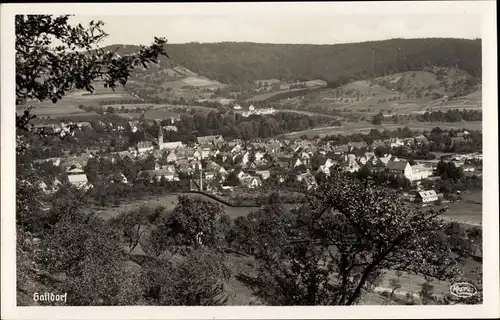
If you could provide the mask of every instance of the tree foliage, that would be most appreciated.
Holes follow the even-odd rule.
[[[54,229],[44,240],[44,258],[49,274],[61,274],[61,281],[56,282],[56,286],[59,290],[68,292],[70,305],[126,305],[135,304],[140,301],[140,285],[137,274],[129,273],[125,267],[126,257],[119,247],[119,237],[115,230],[109,229],[101,219],[94,218],[87,222],[64,219],[55,225]]]
[[[167,68],[181,64],[195,72],[227,84],[249,84],[257,80],[278,78],[287,81],[302,81],[321,79],[328,82],[330,87],[337,87],[354,80],[358,80],[368,77],[376,77],[399,72],[419,70],[429,66],[459,67],[475,77],[481,78],[481,40],[449,39],[394,39],[382,41],[331,45],[275,44],[241,43],[234,42],[173,44],[169,46],[170,61],[165,61],[162,65]],[[122,49],[123,54],[136,50],[135,46],[128,46]],[[117,46],[110,46],[111,51]]]
[[[206,200],[196,199],[186,196],[179,196],[177,205],[172,212],[167,215],[157,223],[157,228],[152,231],[151,239],[154,250],[158,255],[168,249],[173,252],[182,252],[187,248],[196,248],[202,246],[217,248],[225,244],[227,231],[230,223],[228,216],[224,213],[223,208],[219,204]]]
[[[147,287],[147,295],[155,305],[185,306],[207,306],[222,305],[226,302],[225,289],[225,285],[231,276],[231,272],[227,265],[225,256],[217,251],[205,247],[196,249],[178,261],[158,261],[146,267],[146,273],[143,282]]]
[[[101,220],[86,212],[82,212],[82,196],[68,185],[50,198],[41,192],[39,184],[44,178],[32,167],[17,163],[21,169],[16,181],[16,217],[18,246],[17,251],[18,275],[18,292],[26,291],[25,283],[35,283],[39,288],[48,288],[55,292],[68,292],[68,305],[130,305],[142,301],[137,273],[130,274],[125,264],[127,260],[120,247],[119,236]],[[49,99],[56,103],[71,89],[94,90],[93,83],[97,81],[112,89],[119,84],[125,84],[133,69],[157,61],[158,56],[166,54],[164,50],[165,39],[155,37],[155,43],[134,54],[119,56],[95,47],[106,35],[101,29],[103,22],[92,22],[88,28],[69,25],[67,16],[54,17],[50,15],[17,15],[15,19],[16,43],[16,89],[17,103],[27,103],[30,99],[44,100]],[[16,128],[45,136],[45,132],[33,128],[31,121],[34,117],[29,107],[22,115],[16,114]],[[26,156],[32,146],[20,138],[18,142],[17,157]],[[54,200],[49,209],[43,210],[45,202]]]
[[[26,102],[30,99],[36,99],[42,101],[48,99],[55,103],[72,89],[80,89],[93,92],[95,82],[100,81],[105,88],[113,89],[120,85],[126,84],[133,70],[138,67],[147,67],[147,63],[158,63],[158,57],[166,54],[164,45],[167,41],[163,38],[156,38],[151,46],[138,48],[137,52],[121,56],[112,51],[101,48],[97,45],[108,35],[101,29],[104,23],[100,21],[91,21],[87,29],[80,24],[73,26],[68,23],[69,15],[58,16],[46,15],[16,15],[15,22],[16,39],[15,43],[16,53],[16,96],[18,102]],[[16,115],[17,128],[26,129],[32,115],[30,111],[21,115]]]
[[[443,179],[450,179],[455,181],[459,180],[464,177],[463,169],[459,167],[458,167],[452,162],[446,162],[441,160],[437,165],[436,168],[436,174],[440,176]]]
[[[292,216],[276,214],[272,215],[268,214],[263,217],[268,229],[262,229],[256,239],[259,270],[257,292],[271,305],[351,305],[357,303],[361,296],[375,285],[386,270],[396,270],[420,274],[441,279],[451,279],[461,273],[457,268],[460,259],[453,255],[449,247],[438,232],[443,226],[443,222],[437,217],[442,211],[414,209],[403,203],[397,194],[382,188],[375,188],[367,184],[363,184],[337,172],[313,194],[309,196],[308,203],[296,211]]]
[[[39,183],[62,173],[49,166],[30,166],[30,144],[25,144],[27,150],[18,151],[18,175],[16,183],[17,270],[18,292],[31,293],[27,283],[35,283],[37,291],[68,292],[68,305],[121,305],[144,304],[179,305],[219,305],[225,303],[225,285],[232,275],[223,250],[228,244],[255,256],[258,262],[257,291],[268,304],[287,305],[354,305],[365,292],[371,289],[386,270],[413,272],[440,279],[450,279],[461,274],[456,269],[457,263],[480,246],[481,230],[466,231],[465,238],[473,240],[472,244],[459,240],[465,234],[452,225],[446,227],[437,217],[441,211],[408,208],[393,192],[360,182],[340,173],[323,179],[318,190],[308,196],[306,204],[291,212],[285,210],[278,195],[273,193],[263,209],[237,220],[230,231],[231,222],[222,207],[210,201],[181,196],[172,212],[160,207],[153,210],[144,207],[123,214],[107,223],[93,210],[83,206],[89,195],[67,184],[53,195],[42,194]],[[92,22],[88,28],[68,25],[68,16],[22,15],[16,17],[16,95],[20,104],[32,99],[58,101],[73,88],[93,92],[96,81],[111,89],[126,83],[134,69],[160,62],[157,57],[164,54],[165,39],[157,38],[152,46],[119,53],[96,47],[106,35],[102,30],[102,22]],[[316,121],[297,116],[242,119],[237,115],[214,112],[206,116],[195,113],[182,119],[185,131],[207,132],[219,130],[248,139],[315,125]],[[282,63],[282,78],[320,77],[318,65],[302,66],[294,58]],[[103,173],[115,173],[112,165],[105,161],[89,161],[87,166],[94,182]],[[456,51],[469,53],[473,58],[477,43],[458,41],[452,49],[443,45],[440,54]],[[32,131],[29,125],[34,116],[29,108],[27,113],[16,115],[17,128]],[[112,182],[110,189],[98,187],[90,195],[125,192]],[[137,176],[137,171],[125,160],[116,164],[131,178]],[[241,81],[222,62],[213,68],[228,74],[228,81]],[[137,185],[138,190],[156,190],[148,179],[141,179]],[[349,71],[332,82],[348,80],[356,68],[348,66]],[[266,72],[259,71],[244,77],[243,82],[257,76],[265,79]],[[423,58],[419,56],[403,69],[417,67]],[[466,57],[462,64],[474,73],[475,67]],[[95,130],[97,135],[105,135],[108,129],[105,125]],[[54,137],[43,137],[45,144],[57,143]],[[442,61],[438,55],[425,53],[424,57]],[[140,244],[145,254],[131,253]],[[248,69],[247,62],[236,72]],[[225,44],[216,44],[215,48],[224,48]],[[150,166],[147,158],[143,165]]]

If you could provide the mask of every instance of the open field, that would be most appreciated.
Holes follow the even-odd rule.
[[[219,82],[200,77],[191,76],[181,80],[181,81],[187,85],[198,87],[202,87],[207,88],[207,87],[214,88],[221,88],[226,86],[224,85]]]
[[[136,98],[132,96],[127,93],[97,93],[99,94],[94,93],[90,94],[91,93],[83,93],[79,95],[78,94],[79,97],[83,99],[94,100],[104,100],[125,99],[134,99]],[[75,99],[77,97],[76,95],[74,95]]]
[[[463,193],[461,202],[447,203],[446,206],[450,209],[442,217],[450,220],[477,225],[482,224],[482,192],[475,192],[473,193]],[[183,194],[170,194],[162,196],[155,197],[145,200],[138,200],[126,202],[117,207],[113,207],[100,211],[100,216],[105,219],[117,216],[119,212],[132,210],[144,205],[151,207],[155,207],[160,205],[165,206],[168,210],[172,210],[177,204],[177,197]],[[240,216],[245,216],[249,213],[257,210],[259,207],[232,207],[223,205],[224,210],[229,217],[233,219]],[[219,203],[215,200],[200,194],[185,193],[184,195],[201,198],[207,200]],[[285,205],[285,208],[291,209],[295,205]]]
[[[220,98],[212,98],[202,99],[198,99],[197,102],[204,102],[215,103],[219,103],[224,106],[227,106],[231,104],[236,100],[234,99],[228,98],[224,98],[218,97]]]
[[[172,117],[177,117],[181,115],[181,113],[177,113],[175,112],[157,109],[158,110],[150,110],[146,112],[145,113],[144,117],[149,120],[150,119],[168,119]]]
[[[475,122],[464,122],[454,123],[448,122],[444,123],[438,122],[417,122],[405,124],[384,124],[380,126],[373,125],[369,123],[345,123],[339,127],[322,127],[303,131],[284,134],[285,137],[292,139],[298,138],[303,135],[306,135],[311,138],[317,135],[321,137],[327,135],[338,134],[367,133],[372,129],[385,130],[394,130],[398,128],[402,128],[407,127],[412,130],[431,130],[432,128],[439,127],[443,129],[459,129],[463,128],[471,130],[482,130],[482,121],[477,121]]]
[[[90,114],[85,111],[80,109],[75,106],[71,105],[61,106],[63,105],[46,105],[30,103],[26,106],[16,106],[16,112],[22,112],[27,109],[31,104],[34,108],[33,111],[36,115],[41,116],[62,116],[66,115],[85,114]]]
[[[482,106],[480,100],[479,102],[464,100],[455,100],[443,102],[439,99],[435,100],[429,97],[424,97],[420,99],[408,98],[392,95],[390,96],[375,96],[362,98],[358,101],[353,98],[345,98],[341,101],[337,98],[324,98],[318,101],[309,102],[316,107],[322,107],[328,110],[346,110],[354,112],[365,112],[373,114],[390,110],[392,114],[405,115],[415,113],[423,113],[428,110],[433,111],[441,111],[445,112],[452,109],[467,110],[480,110]],[[397,100],[388,101],[387,99],[393,99],[397,96]],[[307,105],[303,108],[307,109]]]
[[[473,193],[465,193],[461,195],[462,200],[452,203],[447,203],[446,206],[450,209],[442,215],[444,218],[451,219],[455,221],[465,223],[469,223],[475,225],[482,225],[483,215],[482,196],[482,192],[475,192]],[[495,213],[486,213],[487,216]]]
[[[392,114],[408,114],[425,112],[428,108],[434,111],[440,110],[445,111],[452,109],[478,109],[482,108],[481,95],[481,86],[476,87],[475,91],[465,96],[459,97],[451,101],[444,101],[440,98],[436,98],[433,94],[450,95],[456,91],[447,92],[444,82],[437,79],[434,73],[427,71],[420,71],[416,72],[406,72],[370,80],[355,81],[337,88],[324,88],[315,92],[305,92],[289,99],[283,99],[279,101],[285,108],[287,105],[301,108],[308,111],[314,111],[319,109],[328,110],[339,110],[346,109],[353,112],[369,112],[376,113],[391,110]],[[450,81],[463,81],[465,76],[462,72],[449,69],[447,73]],[[421,98],[416,98],[416,92],[420,92]],[[262,94],[259,98],[269,98]]]
[[[146,108],[159,109],[167,107],[172,105],[163,104],[159,104],[147,103],[140,102],[136,103],[130,104],[107,104],[102,106],[103,110],[109,107],[111,107],[115,109],[119,109],[123,106],[124,109],[133,110],[137,108],[141,108],[142,109]]]
[[[296,113],[311,116],[317,116],[331,118],[338,118],[337,116],[329,115],[327,115],[319,113],[312,112],[300,110],[286,109],[280,109],[276,111],[279,112],[281,112]]]
[[[126,119],[132,120],[137,119],[139,119],[141,115],[141,113],[132,112],[124,113],[116,113],[115,111],[115,114]]]
[[[247,285],[244,280],[239,277],[240,274],[256,276],[256,264],[255,260],[252,256],[248,256],[229,253],[227,256],[229,264],[234,276],[231,279],[226,289],[228,298],[227,305],[257,305],[261,304],[260,300],[254,293],[251,286]],[[380,305],[389,300],[383,297],[380,293],[386,291],[391,291],[389,281],[397,277],[393,271],[386,271],[380,284],[374,288],[374,292],[369,293],[363,296],[359,305]],[[425,283],[425,278],[418,275],[403,273],[399,279],[401,286],[395,293],[399,298],[403,298],[408,293],[412,294],[417,299],[421,284]],[[434,287],[434,294],[441,295],[448,293],[451,283],[443,281],[433,280],[430,282]],[[465,273],[470,274],[471,269],[482,266],[481,264],[471,259],[462,267]]]
[[[112,104],[101,106],[104,108],[111,107],[120,110],[122,106],[126,109],[130,110],[134,110],[137,108],[143,109],[150,108],[151,110],[147,111],[163,109],[170,111],[169,109],[186,109],[186,113],[190,109],[194,109],[198,111],[210,112],[217,109],[203,106],[187,105],[160,104],[148,103],[135,103],[133,104]]]
[[[166,73],[168,76],[167,80],[174,80],[164,82],[164,86],[168,86],[171,84],[176,85],[175,82],[179,83],[183,86],[187,85],[191,86],[200,87],[212,87],[214,88],[225,87],[225,85],[217,81],[209,79],[198,74],[194,72],[183,66],[177,66],[172,68],[163,69],[160,73]]]
[[[137,200],[124,203],[117,207],[108,208],[99,212],[99,216],[106,220],[116,217],[120,212],[133,210],[145,205],[152,208],[162,205],[166,207],[168,211],[174,209],[178,202],[178,195],[186,195],[192,197],[196,197],[213,202],[220,203],[213,199],[199,194],[185,193],[187,194],[171,194],[157,197],[153,197],[147,200]],[[231,207],[221,204],[223,207],[226,214],[233,219],[239,216],[245,216],[249,213],[258,209],[257,207]]]
[[[90,112],[86,112],[78,108],[79,105],[94,106],[98,106],[102,101],[127,100],[140,100],[127,93],[123,88],[117,88],[115,93],[108,89],[101,88],[99,85],[96,85],[96,90],[93,94],[83,91],[75,91],[68,94],[54,104],[49,99],[42,102],[35,100],[28,100],[25,105],[16,106],[16,112],[22,112],[32,105],[34,108],[34,113],[40,116],[60,117],[69,115],[73,116],[78,114],[87,115],[96,115],[96,113]]]
[[[169,111],[158,109],[155,110],[152,110],[146,111],[144,116],[146,120],[164,119],[168,119],[172,117],[177,117],[183,114],[180,113]],[[126,119],[131,119],[129,120],[138,119],[141,117],[142,113],[132,112],[128,112],[130,113],[116,113],[117,115]]]
[[[301,88],[282,90],[275,92],[260,94],[252,97],[246,100],[246,101],[250,102],[255,101],[264,101],[272,98],[276,96],[277,95],[290,93],[291,94],[297,94],[301,92],[307,93],[322,88],[320,85],[319,87]]]

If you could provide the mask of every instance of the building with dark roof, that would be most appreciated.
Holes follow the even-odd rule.
[[[407,161],[401,160],[398,161],[390,160],[387,163],[385,170],[388,174],[399,175],[401,175],[405,177],[411,181],[412,180],[413,180],[412,174],[412,170],[411,166]]]

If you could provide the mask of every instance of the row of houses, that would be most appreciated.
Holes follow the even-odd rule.
[[[81,122],[72,122],[64,123],[66,122],[61,122],[57,124],[43,124],[41,123],[33,125],[35,129],[43,129],[47,132],[59,133],[61,132],[68,131],[70,127],[76,127],[80,129],[85,128],[91,128],[91,124],[89,122],[83,121],[79,121]]]
[[[327,158],[317,171],[330,175],[330,168],[334,166],[341,166],[345,171],[353,173],[359,171],[364,165],[369,169],[371,173],[380,172],[384,172],[393,175],[401,175],[413,182],[425,179],[433,175],[434,167],[426,164],[416,164],[412,165],[407,161],[388,154],[378,158],[373,152],[367,152],[360,156],[356,156],[355,154],[349,153],[344,154],[340,157],[340,161]],[[297,159],[294,165],[295,166],[301,165],[308,162],[303,159]]]

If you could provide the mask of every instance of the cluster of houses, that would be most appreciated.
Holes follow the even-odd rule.
[[[370,151],[363,152],[359,150],[372,150],[378,146],[384,146],[394,148],[401,146],[410,147],[415,144],[427,143],[425,136],[403,139],[376,140],[370,146],[365,142],[350,142],[344,145],[334,145],[333,143],[319,140],[296,140],[242,141],[238,139],[226,141],[221,135],[198,137],[196,143],[188,145],[180,141],[163,142],[163,130],[159,129],[157,141],[144,141],[137,143],[136,147],[128,150],[102,155],[89,151],[77,157],[45,159],[41,161],[50,161],[55,165],[68,167],[68,181],[79,188],[90,188],[87,178],[82,169],[90,157],[108,157],[113,162],[119,158],[123,159],[127,157],[133,161],[153,156],[155,163],[154,168],[140,172],[140,175],[159,181],[164,180],[172,182],[180,181],[182,175],[191,177],[192,188],[215,192],[222,190],[233,190],[233,184],[228,185],[227,178],[233,172],[242,188],[253,189],[258,188],[275,173],[278,183],[283,183],[289,175],[285,174],[293,171],[296,180],[313,190],[317,185],[315,175],[321,172],[328,176],[334,167],[340,167],[349,172],[355,172],[367,167],[371,173],[382,172],[392,175],[404,177],[417,185],[424,179],[433,179],[434,170],[438,161],[421,161],[415,163],[387,154],[379,156]],[[451,156],[447,159],[463,165],[467,159],[482,160],[482,154],[476,154]],[[436,193],[431,190],[420,190],[416,200],[425,203],[435,201]],[[130,183],[123,174],[114,180],[124,183]]]
[[[89,183],[87,176],[82,168],[81,164],[76,165],[78,166],[72,165],[66,169],[67,178],[69,183],[74,186],[78,188],[83,190],[87,190],[93,187],[91,183]],[[58,191],[63,185],[63,184],[59,179],[55,178],[49,185],[43,181],[40,181],[38,185],[45,194],[52,194]],[[59,161],[52,163],[58,167],[61,163],[60,158]]]
[[[248,111],[244,111],[240,114],[244,117],[249,117],[253,115],[268,115],[273,114],[277,111],[273,108],[267,108],[257,109],[252,105],[248,106]],[[242,109],[241,105],[237,104],[235,104],[232,109],[238,111],[242,110]]]
[[[59,134],[62,138],[66,135],[74,135],[74,133],[71,129],[75,127],[79,129],[86,128],[91,128],[91,124],[88,122],[83,121],[79,122],[71,122],[67,123],[63,122],[56,124],[44,124],[40,123],[34,125],[35,130],[42,130],[46,133],[51,134]]]
[[[251,105],[248,110],[249,111],[242,112],[242,116],[245,117],[249,117],[253,115],[268,115],[273,114],[277,111],[273,108],[269,108],[255,109],[256,108],[252,105]]]
[[[269,178],[274,167],[298,169],[297,180],[305,183],[309,189],[315,187],[316,183],[314,176],[318,171],[330,176],[331,167],[340,166],[350,172],[356,172],[366,165],[372,172],[383,171],[390,174],[403,176],[413,182],[423,180],[433,175],[434,166],[426,164],[418,164],[412,165],[407,161],[387,154],[382,157],[377,157],[372,151],[356,155],[353,150],[360,143],[352,143],[346,146],[346,150],[340,150],[339,146],[332,146],[328,144],[319,146],[309,141],[285,141],[271,140],[266,142],[256,141],[249,143],[237,140],[227,142],[220,136],[198,137],[197,142],[194,146],[187,146],[180,142],[173,142],[163,143],[160,135],[157,148],[152,142],[138,143],[138,149],[115,153],[120,156],[127,156],[133,159],[137,157],[142,158],[152,155],[157,162],[154,170],[149,170],[144,173],[153,179],[165,179],[169,181],[179,181],[179,172],[191,175],[200,172],[201,177],[207,181],[216,180],[222,185],[233,168],[241,168],[237,175],[242,186],[249,188],[257,188],[262,185],[262,181]],[[318,170],[313,172],[312,160],[315,156],[320,161]],[[284,181],[284,177],[278,177],[279,181]]]

